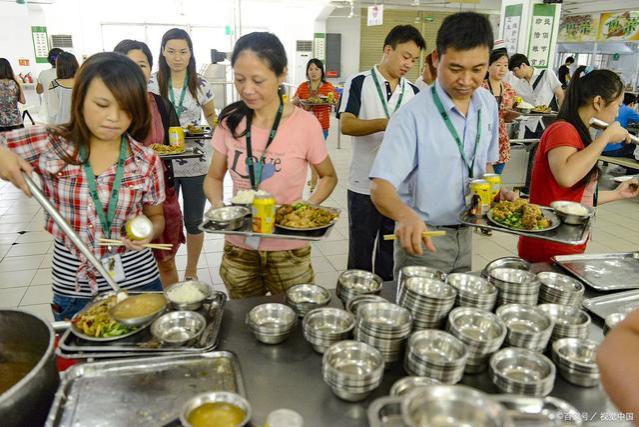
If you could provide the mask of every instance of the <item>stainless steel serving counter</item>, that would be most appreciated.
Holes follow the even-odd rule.
[[[280,408],[294,409],[304,417],[305,427],[363,427],[368,425],[367,408],[374,399],[387,395],[392,384],[398,379],[406,375],[401,367],[401,363],[397,363],[385,372],[382,384],[364,401],[356,403],[345,402],[336,397],[322,380],[321,369],[321,355],[315,352],[303,337],[301,322],[286,341],[278,345],[265,345],[257,341],[244,323],[245,314],[254,306],[266,302],[283,302],[284,297],[280,295],[229,301],[226,306],[219,349],[234,352],[238,357],[248,398],[253,408],[253,426],[263,426],[268,412]],[[571,385],[557,375],[555,386],[551,395],[565,400],[575,406],[593,425],[626,426],[632,424],[618,420],[623,417],[612,405],[601,387],[583,388]],[[461,383],[490,393],[499,393],[487,375],[487,372],[479,375],[465,375]],[[602,322],[594,316],[591,331],[591,338],[602,341]],[[385,283],[382,295],[393,302],[395,294],[395,284]],[[550,271],[555,269],[547,264],[534,265],[536,271]],[[341,301],[333,294],[331,305],[341,307]],[[602,295],[588,290],[585,297]]]

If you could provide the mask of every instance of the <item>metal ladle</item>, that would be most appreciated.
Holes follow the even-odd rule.
[[[597,129],[605,130],[610,124],[603,121],[595,118],[591,118],[590,121],[590,126],[591,126]],[[629,134],[629,136],[632,142],[636,144],[639,144],[639,137],[635,136],[636,135]]]

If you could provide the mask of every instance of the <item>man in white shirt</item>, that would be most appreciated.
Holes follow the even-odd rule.
[[[346,83],[338,111],[342,133],[352,136],[353,152],[350,168],[348,192],[349,234],[349,245],[348,268],[373,271],[385,280],[393,280],[393,243],[382,239],[384,234],[394,234],[394,221],[380,214],[371,201],[369,174],[374,160],[383,138],[389,119],[400,107],[408,102],[419,90],[404,77],[419,61],[421,51],[425,48],[425,42],[418,29],[410,25],[398,25],[391,30],[384,41],[382,60],[378,65],[353,77]]]

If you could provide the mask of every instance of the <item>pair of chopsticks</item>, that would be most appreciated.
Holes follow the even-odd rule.
[[[444,236],[447,234],[445,230],[442,230],[438,231],[427,231],[422,233],[422,237],[437,237]],[[387,241],[388,240],[395,240],[397,237],[393,234],[383,235],[383,240]]]
[[[121,240],[111,239],[105,239],[103,238],[99,240],[99,246],[122,246],[125,244]],[[152,249],[163,250],[171,250],[173,246],[172,244],[159,243],[155,244],[152,243],[148,244],[144,244],[143,247]]]

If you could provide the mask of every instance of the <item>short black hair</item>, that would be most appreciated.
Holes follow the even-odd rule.
[[[152,68],[153,64],[153,57],[151,52],[147,44],[136,40],[128,39],[124,39],[115,46],[114,52],[122,54],[126,56],[130,51],[135,50],[140,50],[144,53],[146,57],[150,67]]]
[[[384,47],[388,45],[395,49],[397,45],[412,41],[422,50],[426,48],[426,42],[418,29],[411,25],[397,25],[388,33],[384,41]]]
[[[625,105],[629,105],[637,102],[637,96],[631,93],[626,92],[625,94],[624,92],[624,97],[623,102]]]
[[[437,33],[436,44],[437,51],[439,55],[444,54],[448,48],[452,48],[464,51],[473,49],[477,47],[487,47],[490,52],[493,48],[494,44],[494,37],[491,24],[486,16],[473,12],[459,12],[446,17],[442,23]]]
[[[511,71],[515,68],[521,67],[522,64],[530,65],[528,58],[523,54],[518,53],[513,55],[512,55],[509,60],[509,64],[508,66],[510,71]]]
[[[56,77],[59,79],[69,79],[74,77],[79,67],[78,61],[74,55],[68,52],[62,52],[57,56],[56,63]]]
[[[506,48],[500,48],[492,51],[489,58],[489,65],[495,62],[505,56],[508,60],[508,54]]]
[[[309,74],[309,69],[311,65],[314,65],[321,70],[321,80],[322,82],[326,82],[325,75],[324,66],[321,60],[317,58],[313,58],[308,61],[306,68],[306,76],[310,81]]]
[[[47,61],[54,67],[55,67],[56,61],[58,55],[63,52],[63,50],[59,48],[53,48],[49,50],[47,57]]]
[[[575,62],[575,58],[571,56],[570,56],[566,58],[565,63],[567,64],[571,64]]]

